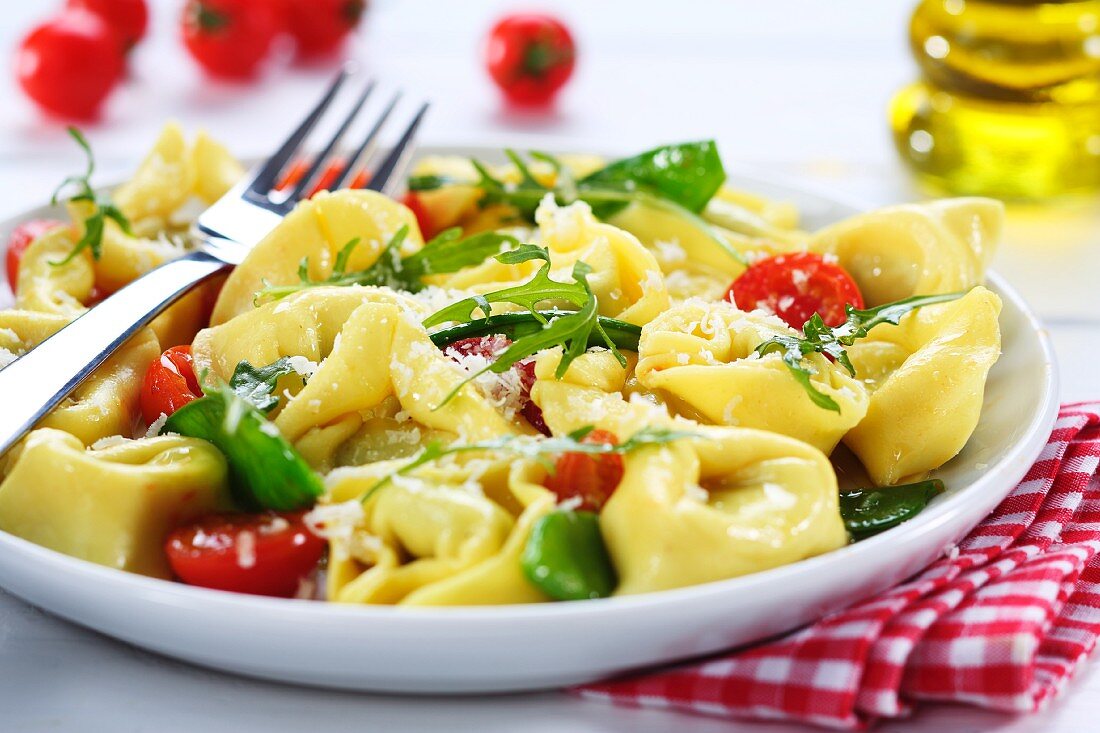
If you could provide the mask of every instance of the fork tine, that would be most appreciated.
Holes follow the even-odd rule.
[[[290,158],[298,149],[304,139],[314,127],[332,101],[350,73],[350,68],[345,66],[331,83],[323,96],[316,106],[273,155],[267,159],[248,187],[253,192],[265,196],[274,187],[277,177]]]
[[[287,201],[294,202],[300,200],[311,187],[315,179],[339,144],[346,132],[358,115],[367,99],[376,86],[376,81],[370,80],[364,90],[329,142],[315,158],[311,166],[287,198]],[[345,164],[345,173],[350,162]]]
[[[367,189],[384,193],[389,193],[390,183],[396,172],[403,168],[411,149],[411,142],[429,107],[429,103],[425,102],[421,106],[401,137],[379,168],[375,171],[366,187]]]
[[[383,126],[395,108],[402,95],[399,91],[391,99],[354,153],[348,158],[347,163],[339,175],[332,183],[332,188],[335,190],[340,188],[346,180],[348,180],[357,164],[366,153],[373,148],[376,139]]]

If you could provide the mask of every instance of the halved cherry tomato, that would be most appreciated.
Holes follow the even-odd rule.
[[[215,76],[240,79],[254,76],[267,55],[281,25],[281,13],[277,3],[267,0],[188,0],[184,8],[181,20],[184,43],[193,57],[206,71]]]
[[[317,567],[327,544],[304,524],[301,513],[266,513],[256,515],[240,514],[212,515],[173,530],[166,539],[165,550],[170,566],[178,578],[187,584],[222,590],[261,595],[287,597],[295,594],[300,580]]]
[[[309,161],[303,160],[298,160],[293,162],[276,185],[276,190],[283,191],[299,183],[308,171],[311,165]],[[309,192],[310,197],[322,190],[330,190],[337,177],[343,171],[344,161],[333,161],[322,172],[317,182]],[[366,170],[360,170],[349,183],[345,181],[342,187],[353,188],[364,188],[371,178]]]
[[[144,37],[148,20],[148,11],[145,0],[68,0],[67,7],[81,8],[97,14],[113,29],[123,43],[123,50],[128,51]]]
[[[142,415],[146,423],[150,425],[163,414],[169,416],[181,407],[201,396],[202,392],[194,372],[190,345],[169,347],[146,371],[140,396],[140,404]]]
[[[15,65],[18,81],[27,95],[45,110],[66,117],[87,119],[94,116],[101,103],[123,75],[125,65],[121,41],[105,20],[95,13],[75,8],[69,8],[34,28],[22,41],[17,51]]]
[[[568,452],[561,455],[556,461],[554,473],[547,478],[545,485],[562,500],[578,498],[582,501],[578,509],[598,512],[618,486],[624,474],[624,463],[621,455],[612,453],[597,455],[575,452]],[[597,429],[590,432],[582,439],[581,443],[617,445],[619,441],[612,432]]]
[[[408,191],[402,199],[401,203],[411,210],[415,216],[421,233],[424,240],[429,240],[438,233],[431,217],[430,213],[416,192]]]
[[[475,337],[458,340],[444,348],[444,353],[457,362],[462,357],[474,355],[479,356],[489,361],[495,360],[496,356],[512,343],[509,339],[500,335]],[[551,434],[544,420],[541,408],[530,399],[530,392],[535,380],[535,365],[533,359],[515,364],[511,369],[519,375],[521,391],[520,400],[522,405],[520,412],[536,430],[546,435]]]
[[[826,324],[833,327],[843,324],[846,320],[845,305],[849,304],[860,310],[864,307],[864,300],[854,280],[842,267],[826,261],[821,255],[810,253],[794,253],[775,256],[754,263],[733,282],[725,297],[743,310],[761,309],[774,313],[793,328],[801,329],[814,313],[819,313]]]
[[[366,0],[285,0],[286,12],[286,28],[296,43],[298,54],[305,57],[322,56],[337,50],[350,32],[356,28],[361,20],[367,5]]]
[[[544,435],[550,436],[551,432],[545,421],[541,407],[530,398],[530,392],[536,380],[535,370],[536,364],[534,358],[517,363],[514,368],[519,370],[522,392],[525,402],[521,411],[531,426]]]
[[[575,44],[566,26],[554,17],[540,14],[521,13],[503,17],[491,30],[486,49],[486,59],[489,72],[508,100],[519,105],[545,105],[568,80],[573,72],[575,61]]]
[[[12,292],[16,292],[20,264],[24,253],[33,241],[54,227],[62,226],[63,222],[47,219],[39,219],[25,222],[17,226],[10,234],[6,254],[6,264],[7,278]]]

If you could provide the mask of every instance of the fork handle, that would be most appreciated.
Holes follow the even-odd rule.
[[[30,430],[39,420],[60,403],[131,337],[182,296],[199,284],[232,266],[203,251],[193,251],[177,259],[167,262],[130,283],[45,340],[36,347],[0,371],[0,454],[8,450]]]

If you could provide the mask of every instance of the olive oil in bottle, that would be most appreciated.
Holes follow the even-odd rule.
[[[915,11],[910,24],[910,44],[922,72],[921,80],[898,91],[890,105],[890,122],[899,153],[924,181],[952,193],[988,195],[1012,199],[1040,199],[1067,193],[1092,191],[1100,188],[1100,0],[923,0]]]

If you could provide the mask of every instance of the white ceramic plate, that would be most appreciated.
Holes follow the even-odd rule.
[[[361,690],[431,693],[499,692],[553,687],[589,681],[641,667],[709,653],[788,631],[894,584],[924,567],[981,520],[1018,482],[1043,448],[1057,411],[1056,372],[1051,344],[1044,330],[1014,290],[993,275],[988,285],[1002,297],[1003,356],[990,373],[980,425],[962,453],[939,472],[949,489],[914,520],[878,536],[821,556],[746,577],[638,596],[556,604],[434,609],[344,605],[256,597],[206,590],[118,571],[66,556],[0,532],[0,585],[28,602],[74,622],[154,651],[214,668],[274,680]],[[732,184],[798,205],[810,229],[854,213],[855,208],[797,186],[751,177],[731,176]],[[497,156],[485,149],[433,148],[421,153]],[[0,225],[2,241],[16,222],[52,213],[46,207]]]

